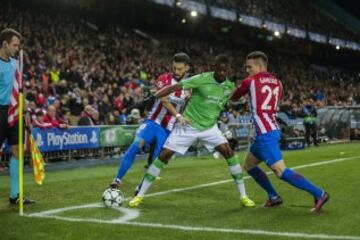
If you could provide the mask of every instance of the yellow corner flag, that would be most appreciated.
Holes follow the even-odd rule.
[[[45,177],[45,167],[44,169],[45,163],[41,154],[39,150],[37,145],[36,145],[34,137],[30,133],[30,147],[32,163],[33,164],[34,176],[35,181],[38,185],[42,185],[43,181]]]

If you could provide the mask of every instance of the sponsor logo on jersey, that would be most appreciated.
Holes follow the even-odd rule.
[[[230,95],[232,91],[230,90],[224,90],[224,95],[228,96],[229,95]]]
[[[164,85],[165,84],[161,81],[158,81],[156,84],[158,88],[162,88]]]

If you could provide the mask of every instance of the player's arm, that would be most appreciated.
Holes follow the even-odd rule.
[[[162,97],[166,96],[175,91],[183,89],[184,90],[193,89],[197,88],[202,85],[202,75],[200,74],[198,75],[196,75],[188,79],[183,80],[173,85],[165,87],[157,92],[155,94],[156,97]]]
[[[166,97],[173,92],[178,91],[176,90],[180,90],[182,89],[182,85],[180,83],[176,83],[176,84],[169,86],[167,86],[157,91],[154,95],[155,97],[160,98]]]
[[[157,82],[156,85],[157,90],[158,90],[154,95],[159,98],[162,104],[172,115],[176,117],[178,122],[183,125],[187,124],[185,119],[184,119],[180,113],[178,113],[173,105],[169,100],[168,96],[169,94],[178,90],[182,88],[182,87],[179,83],[172,85],[167,86],[163,87],[165,83],[161,77],[160,77]]]
[[[278,112],[280,108],[281,102],[282,104],[283,96],[283,86],[280,80],[279,81],[279,90],[277,102],[277,106],[275,106],[276,108],[276,112]]]
[[[276,110],[275,108],[276,113],[275,117],[277,122],[285,126],[288,126],[287,122],[278,116],[278,111],[279,111],[283,96],[283,87],[281,81],[279,81],[279,90],[277,102],[277,106],[275,106]]]
[[[177,116],[178,113],[173,105],[169,100],[168,97],[169,94],[179,89],[181,89],[181,86],[175,87],[174,86],[178,84],[170,85],[166,86],[166,84],[168,84],[167,80],[163,76],[165,75],[161,75],[157,80],[155,84],[156,90],[157,90],[154,96],[160,98],[160,100],[162,104],[172,115]]]
[[[248,93],[250,85],[250,81],[249,79],[245,79],[236,89],[233,93],[230,99],[232,103],[237,101],[243,96]]]
[[[186,121],[181,114],[182,113],[177,112],[175,108],[171,102],[169,100],[167,96],[163,97],[161,97],[160,100],[162,104],[172,115],[176,117],[178,122],[182,125],[185,125],[186,123]]]

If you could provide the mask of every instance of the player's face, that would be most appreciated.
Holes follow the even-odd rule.
[[[215,78],[220,81],[225,81],[228,76],[229,76],[230,72],[230,67],[226,64],[218,64],[220,65],[215,65]]]
[[[17,37],[15,36],[14,35],[9,43],[7,42],[4,43],[5,47],[5,50],[7,54],[8,55],[12,57],[14,57],[17,53],[19,51],[20,45],[20,39]]]
[[[248,59],[249,60],[246,60],[245,66],[246,74],[247,72],[248,76],[250,76],[254,75],[262,71],[262,68],[261,67],[255,59]]]
[[[172,65],[172,69],[174,77],[178,80],[180,80],[184,77],[186,72],[189,70],[189,66],[187,64],[179,62],[173,62]]]

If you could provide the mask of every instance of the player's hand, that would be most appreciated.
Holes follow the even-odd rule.
[[[190,121],[182,116],[181,114],[178,114],[176,115],[177,121],[181,126],[184,126],[190,123]]]

